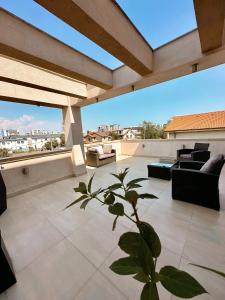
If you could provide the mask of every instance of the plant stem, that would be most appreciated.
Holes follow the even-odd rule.
[[[136,224],[135,220],[134,220],[124,212],[124,216],[126,217],[131,221]],[[106,204],[104,202],[97,197],[94,198],[103,204]]]
[[[134,213],[136,220],[136,221],[137,226],[140,222],[139,216],[138,215],[137,210],[134,203],[132,203],[132,208],[133,206]]]

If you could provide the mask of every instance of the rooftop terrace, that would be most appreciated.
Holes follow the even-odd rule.
[[[0,218],[0,224],[5,242],[14,265],[18,282],[0,296],[0,300],[67,299],[85,300],[90,299],[106,300],[139,299],[142,285],[128,276],[118,276],[109,269],[109,265],[117,258],[121,256],[117,243],[120,235],[124,232],[133,229],[131,224],[121,217],[115,232],[111,231],[113,220],[104,207],[95,202],[90,203],[84,212],[77,206],[63,210],[76,196],[73,189],[80,180],[87,181],[91,175],[95,172],[94,188],[104,187],[114,182],[109,173],[123,170],[126,166],[131,169],[129,179],[137,177],[145,177],[147,173],[146,165],[151,161],[157,161],[158,159],[139,157],[120,156],[117,162],[102,167],[98,169],[88,169],[88,173],[77,178],[69,178],[8,199],[8,209]],[[225,271],[224,251],[225,241],[225,211],[218,212],[171,199],[171,182],[152,178],[143,183],[143,192],[156,194],[159,199],[143,200],[139,206],[139,213],[142,219],[148,221],[154,226],[162,241],[163,248],[159,263],[159,267],[165,264],[173,265],[190,272],[210,293],[195,298],[201,300],[220,300],[225,299],[224,280],[215,275],[188,265],[189,262],[199,263]],[[160,294],[163,300],[174,299],[166,290],[160,287]],[[127,213],[131,212],[131,208],[126,204]]]

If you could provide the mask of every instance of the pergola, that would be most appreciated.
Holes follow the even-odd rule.
[[[0,98],[4,100],[45,106],[62,108],[64,113],[64,127],[67,146],[78,145],[83,149],[82,128],[80,112],[81,107],[101,101],[126,93],[166,81],[221,64],[225,62],[224,23],[225,15],[225,0],[194,0],[194,5],[198,28],[179,37],[155,49],[151,47],[127,16],[114,0],[50,0],[34,0],[39,4],[87,37],[124,63],[121,67],[113,70],[103,65],[24,21],[0,7]]]

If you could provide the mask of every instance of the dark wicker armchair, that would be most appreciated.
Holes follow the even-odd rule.
[[[184,161],[180,163],[180,168],[172,169],[172,198],[178,200],[187,202],[214,209],[215,210],[219,210],[220,208],[219,194],[218,183],[220,174],[207,173],[200,171],[201,167],[205,164],[203,162],[195,161]]]
[[[199,161],[206,162],[210,157],[210,151],[208,151],[209,145],[208,143],[195,143],[194,149],[181,149],[177,150],[177,160],[180,161],[186,160]]]

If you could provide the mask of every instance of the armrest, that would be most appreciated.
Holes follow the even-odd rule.
[[[192,154],[192,158],[193,160],[202,161],[206,162],[210,157],[210,151],[206,150],[196,150],[198,151],[193,151]]]
[[[194,149],[190,149],[184,148],[186,149],[178,149],[177,152],[178,157],[180,154],[190,154],[193,150]]]
[[[172,169],[172,177],[173,183],[176,182],[176,185],[190,185],[198,187],[198,189],[203,188],[206,190],[215,189],[213,190],[218,189],[218,185],[219,175],[217,175],[210,173],[205,173],[197,170],[183,169]]]
[[[198,170],[202,169],[201,168],[204,164],[204,162],[200,161],[180,161],[180,168],[187,169]]]

